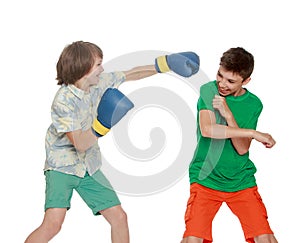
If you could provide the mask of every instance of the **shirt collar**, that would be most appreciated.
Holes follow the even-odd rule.
[[[78,88],[74,85],[73,84],[69,84],[67,87],[72,93],[80,99],[82,99],[85,93],[84,91]]]

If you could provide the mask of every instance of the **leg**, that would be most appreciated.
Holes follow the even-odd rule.
[[[193,183],[190,188],[190,196],[188,200],[185,215],[185,221],[186,229],[184,233],[182,243],[207,243],[212,242],[212,222],[217,212],[222,204],[223,199],[218,191],[207,188],[196,183]]]
[[[255,243],[278,243],[278,242],[273,234],[262,234],[264,235],[260,235],[256,237],[254,237],[254,239]]]
[[[126,214],[120,205],[119,205],[100,211],[100,212],[109,223],[111,226],[111,233],[112,243],[129,243],[129,231],[128,227],[127,216]]]
[[[192,237],[194,236],[190,236],[185,238],[180,242],[183,243],[202,243],[204,242],[202,238]]]
[[[231,194],[230,198],[226,201],[228,205],[232,211],[239,219],[242,226],[244,232],[245,238],[248,242],[255,243],[277,243],[277,242],[269,225],[268,220],[267,212],[264,204],[257,190],[257,186],[240,191]]]
[[[46,243],[50,241],[60,230],[64,220],[66,213],[67,209],[63,208],[51,208],[46,210],[42,224],[34,231],[31,233],[25,241],[25,243]]]
[[[111,226],[111,237],[113,243],[129,243],[129,233],[127,220],[127,216],[126,214],[120,205],[120,202],[116,193],[103,173],[99,170],[91,176],[87,176],[82,180],[80,184],[76,189],[76,190],[82,198],[91,209],[95,215],[102,214]]]

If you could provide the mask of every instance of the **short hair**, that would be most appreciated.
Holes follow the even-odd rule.
[[[77,41],[70,44],[65,47],[62,52],[57,63],[56,67],[57,75],[56,80],[58,80],[58,85],[66,84],[64,85],[73,84],[80,79],[90,71],[94,64],[96,56],[97,57],[103,58],[103,53],[99,46],[89,42]]]
[[[251,76],[252,73],[254,68],[254,58],[252,54],[248,52],[243,48],[239,47],[235,48],[231,48],[225,52],[223,54],[220,61],[220,65],[228,71],[230,71],[241,76],[244,80]]]

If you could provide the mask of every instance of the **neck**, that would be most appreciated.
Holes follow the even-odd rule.
[[[83,79],[81,79],[79,80],[74,83],[75,87],[77,87],[77,88],[82,90],[86,92],[89,92],[89,86],[88,86],[86,81]]]
[[[244,92],[246,92],[244,88],[242,87],[241,89],[236,92],[233,96],[240,96],[244,94],[246,93]]]

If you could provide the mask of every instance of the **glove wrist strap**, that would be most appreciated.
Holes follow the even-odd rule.
[[[104,126],[96,119],[94,119],[92,126],[93,129],[99,134],[103,136],[107,134],[108,133],[110,129]]]
[[[159,69],[159,71],[162,73],[171,71],[170,70],[170,69],[167,63],[167,56],[165,55],[166,56],[161,56],[157,58],[156,59],[156,63]]]

